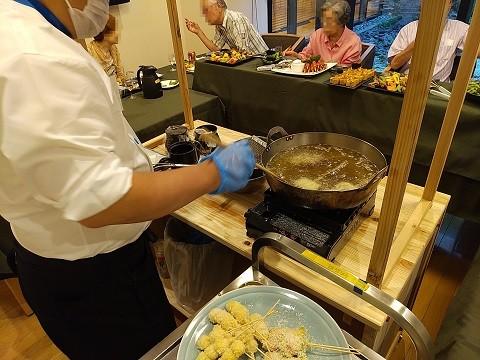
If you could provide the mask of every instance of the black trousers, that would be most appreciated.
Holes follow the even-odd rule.
[[[113,252],[86,259],[71,261],[42,258],[16,244],[18,272],[22,290],[29,304],[35,312],[44,330],[59,349],[72,359],[88,360],[93,359],[138,359],[157,343],[175,329],[175,323],[162,285],[159,278],[148,242],[148,238],[144,233],[138,240]]]

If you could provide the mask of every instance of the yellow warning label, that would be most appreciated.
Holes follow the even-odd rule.
[[[331,272],[339,276],[350,283],[357,288],[363,291],[367,291],[369,284],[363,281],[355,276],[344,269],[313,252],[309,250],[305,250],[301,255],[318,265],[329,270]]]

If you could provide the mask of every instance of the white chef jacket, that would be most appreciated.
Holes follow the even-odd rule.
[[[135,134],[121,113],[117,92],[112,88],[108,77],[94,59],[77,43],[49,24],[36,10],[12,1],[0,1],[0,214],[10,222],[14,233],[21,245],[32,252],[43,257],[74,260],[110,252],[136,240],[149,224],[148,222],[108,226],[97,229],[86,228],[78,222],[107,208],[125,195],[131,187],[133,171],[152,171],[148,159],[133,139]]]

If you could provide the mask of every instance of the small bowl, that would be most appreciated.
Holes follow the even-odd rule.
[[[276,54],[277,52],[277,50],[273,49],[269,49],[265,51],[265,53],[267,56],[271,56]]]
[[[265,181],[265,175],[263,171],[259,169],[255,168],[246,186],[242,189],[237,191],[237,193],[244,194],[249,193],[253,193],[259,190],[263,190],[263,188]]]
[[[304,69],[305,65],[306,64],[299,60],[294,60],[291,64],[291,70],[294,72],[298,73],[302,73]]]

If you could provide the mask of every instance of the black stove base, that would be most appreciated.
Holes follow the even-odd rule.
[[[246,220],[247,236],[257,238],[267,232],[276,232],[288,237],[329,260],[333,260],[357,228],[362,217],[370,216],[373,211],[375,203],[375,194],[365,203],[357,208],[345,210],[311,210],[288,206],[283,202],[279,201],[271,191],[267,190],[264,201],[247,211],[245,215]]]

